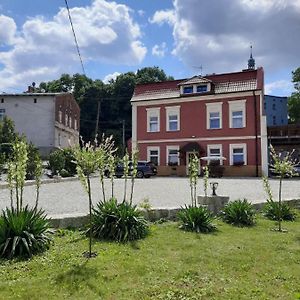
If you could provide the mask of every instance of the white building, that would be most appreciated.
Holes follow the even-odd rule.
[[[64,148],[79,144],[79,135],[80,109],[72,94],[68,93],[32,93],[10,94],[0,94],[0,120],[3,119],[4,115],[12,119],[15,124],[16,131],[21,134],[25,134],[28,142],[32,142],[38,148],[43,156],[49,155],[50,151],[56,148]]]

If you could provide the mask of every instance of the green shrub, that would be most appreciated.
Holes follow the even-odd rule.
[[[27,151],[28,159],[26,169],[26,180],[33,180],[35,177],[36,165],[38,160],[40,160],[40,157],[38,149],[31,143],[29,145],[28,143]]]
[[[185,208],[183,208],[179,211],[178,216],[181,222],[180,228],[189,231],[194,231],[200,233],[200,232],[205,233],[211,232],[215,230],[217,228],[212,224],[213,218],[213,217],[209,210],[205,207],[201,206],[200,207],[192,206],[185,206]]]
[[[77,166],[75,162],[74,152],[71,148],[67,148],[62,150],[64,155],[65,159],[64,169],[68,172],[68,176],[74,176],[76,173],[76,166]]]
[[[71,176],[69,172],[65,169],[62,169],[60,172],[61,177],[65,178],[66,177],[70,177]]]
[[[118,242],[124,242],[131,241],[143,238],[147,235],[149,231],[148,224],[144,217],[142,216],[141,212],[137,210],[136,206],[131,204],[127,202],[117,203],[117,199],[113,198],[106,202],[99,202],[93,212],[92,232],[94,237],[101,239],[117,241]]]
[[[253,226],[255,223],[255,215],[256,213],[254,208],[252,204],[245,199],[241,200],[240,199],[232,202],[230,202],[226,205],[221,213],[221,217],[224,222],[237,226]]]
[[[51,241],[49,234],[52,232],[49,229],[49,224],[43,211],[30,208],[27,206],[18,212],[15,208],[5,210],[0,218],[0,257],[6,258],[21,257],[31,257],[33,254],[47,250]]]
[[[65,158],[64,154],[62,150],[55,150],[54,152],[50,153],[49,157],[49,161],[48,166],[52,173],[52,175],[57,175],[61,173],[62,169],[64,169],[65,165]]]
[[[263,215],[267,218],[271,220],[278,221],[281,216],[281,220],[288,221],[294,221],[296,218],[297,214],[295,210],[290,207],[287,203],[283,202],[282,202],[280,207],[279,202],[269,201],[264,205],[263,211]],[[281,208],[281,212],[280,214],[280,210]]]

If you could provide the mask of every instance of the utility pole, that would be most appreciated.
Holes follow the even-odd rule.
[[[125,142],[125,120],[122,120],[122,135],[123,149],[123,153],[125,156],[125,151],[126,147]]]
[[[95,132],[95,138],[96,138],[98,133],[99,121],[100,111],[101,105],[100,100],[98,100],[97,113],[96,121]]]

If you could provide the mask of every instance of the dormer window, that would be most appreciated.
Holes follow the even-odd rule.
[[[206,84],[204,85],[197,85],[197,93],[202,93],[207,92],[207,85]]]
[[[193,86],[184,86],[183,89],[183,94],[189,94],[193,93]]]

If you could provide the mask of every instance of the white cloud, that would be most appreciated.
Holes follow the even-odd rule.
[[[174,46],[172,53],[189,66],[202,65],[207,73],[240,70],[247,67],[247,60],[249,56],[249,45],[253,44],[253,54],[257,65],[263,65],[268,72],[273,72],[285,68],[292,70],[298,66],[300,49],[300,39],[294,38],[299,35],[300,27],[300,0],[221,0],[202,1],[200,6],[198,0],[174,0],[174,10],[156,12],[149,22],[160,25],[167,22],[173,30]]]
[[[0,72],[0,78],[6,78],[0,81],[0,90],[18,86],[26,86],[28,82],[35,81],[50,80],[64,73],[80,72],[80,66],[70,26],[66,8],[61,8],[51,21],[39,16],[28,19],[18,31],[14,20],[3,15],[0,21],[0,38],[6,45],[10,45],[9,50],[0,52],[0,63],[5,66]],[[147,50],[140,40],[141,34],[139,25],[133,21],[131,14],[132,10],[125,5],[103,0],[94,0],[90,6],[76,7],[70,9],[79,45],[84,62],[97,61],[106,63],[134,65],[139,64],[145,57]],[[4,23],[6,30],[1,30]]]
[[[145,15],[145,11],[143,10],[138,10],[137,12],[140,17],[143,17]]]
[[[153,46],[152,51],[152,55],[157,56],[162,58],[163,57],[164,57],[167,50],[167,47],[165,42],[164,42],[162,43],[160,44],[162,45],[157,45],[157,44]]]
[[[161,10],[155,12],[152,18],[149,19],[149,22],[153,24],[155,23],[156,24],[161,25],[165,23],[171,25],[175,24],[176,19],[175,12],[174,10]]]
[[[293,85],[291,81],[285,80],[279,80],[266,84],[265,85],[265,94],[274,94],[279,95],[277,94],[290,96],[293,90]]]
[[[107,84],[108,83],[112,80],[114,80],[122,73],[116,72],[114,72],[114,73],[106,75],[103,80],[103,82]]]

